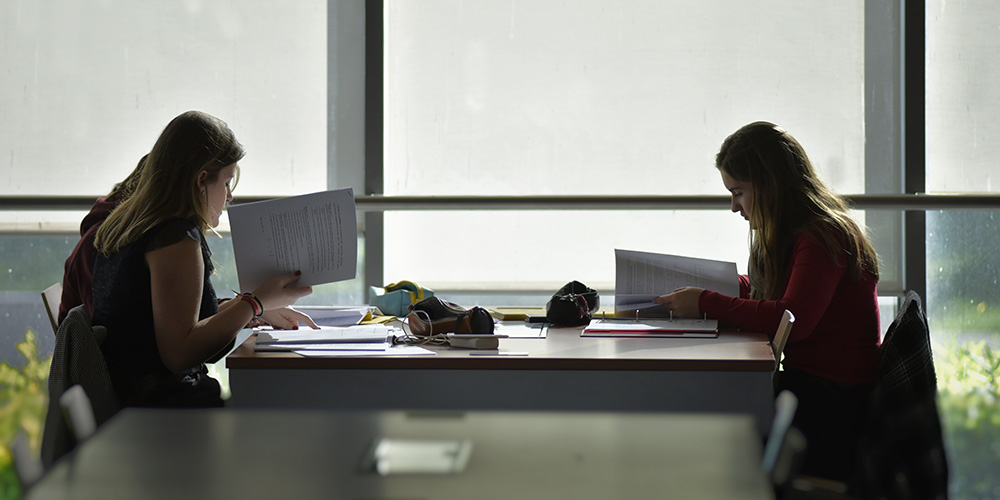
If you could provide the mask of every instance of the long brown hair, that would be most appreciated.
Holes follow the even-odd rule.
[[[849,207],[843,198],[830,190],[817,175],[803,148],[795,138],[771,122],[755,122],[741,128],[725,139],[716,158],[716,168],[738,181],[750,183],[753,199],[750,214],[752,231],[750,260],[751,298],[775,300],[779,299],[795,237],[803,232],[825,246],[835,266],[846,266],[852,278],[858,282],[867,274],[878,280],[879,274],[877,255],[865,233],[848,214]]]
[[[101,225],[96,235],[95,247],[106,256],[110,256],[168,218],[181,217],[195,220],[203,231],[210,226],[205,200],[200,195],[197,179],[200,172],[206,171],[208,181],[215,181],[222,169],[239,161],[246,153],[226,123],[215,117],[199,111],[190,111],[177,116],[167,125],[146,157],[142,171],[133,193],[118,206]]]
[[[147,159],[148,155],[144,155],[139,161],[133,171],[124,179],[120,182],[116,184],[106,197],[106,201],[111,202],[124,200],[130,196],[135,190]]]

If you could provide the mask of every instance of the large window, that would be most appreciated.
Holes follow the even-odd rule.
[[[428,2],[389,1],[385,5],[385,129],[384,189],[385,195],[654,195],[727,194],[714,167],[714,156],[726,135],[756,119],[776,122],[801,140],[825,179],[841,193],[865,192],[864,1],[812,2],[791,9],[782,1],[761,2],[632,0],[621,2],[536,2],[436,0]],[[608,211],[398,212],[386,214],[385,276],[388,281],[406,278],[450,288],[552,289],[574,278],[604,289],[613,289],[615,247],[733,260],[745,271],[748,235],[744,220],[723,210],[707,211]]]

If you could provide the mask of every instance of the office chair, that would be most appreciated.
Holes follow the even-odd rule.
[[[868,426],[860,444],[858,488],[865,497],[892,499],[912,498],[918,493],[921,498],[948,499],[948,466],[937,403],[937,387],[928,325],[919,295],[909,290],[894,320],[888,328],[880,350],[880,361],[869,409]]]
[[[778,328],[771,342],[772,349],[775,359],[775,371],[780,370],[780,363],[783,351],[795,321],[795,315],[789,310],[785,310]]]
[[[810,500],[872,498],[889,500],[918,498],[947,499],[949,472],[936,400],[937,390],[928,326],[919,295],[909,290],[894,320],[888,328],[880,350],[880,359],[875,383],[869,403],[866,429],[861,438],[856,477],[848,484],[814,478],[797,477],[783,498],[790,500],[806,499]]]
[[[84,304],[71,309],[57,330],[56,341],[48,380],[49,404],[44,425],[42,445],[42,464],[48,468],[60,457],[71,450],[79,440],[74,433],[87,436],[119,410],[119,405],[100,346],[107,332],[104,327],[91,325],[90,317]],[[77,415],[80,397],[71,392],[64,403],[63,395],[79,384],[85,392],[82,396],[89,399],[94,424],[89,430],[85,421],[87,411],[82,411],[83,417]],[[69,414],[64,414],[63,403],[72,410]],[[75,427],[71,430],[67,418],[71,419]]]
[[[58,329],[58,316],[61,303],[62,287],[61,282],[57,282],[40,293],[53,330],[54,335]]]

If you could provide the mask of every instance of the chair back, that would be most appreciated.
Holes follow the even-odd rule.
[[[775,360],[775,370],[779,369],[783,351],[795,321],[795,316],[791,311],[786,309],[783,314],[781,321],[777,330],[771,342],[772,349]]]
[[[57,282],[41,292],[42,300],[50,321],[54,335],[58,329],[58,316],[61,302],[62,290],[62,282]]]
[[[49,374],[49,401],[42,441],[42,463],[47,468],[76,445],[77,439],[70,427],[67,418],[73,418],[74,425],[78,425],[75,415],[64,415],[62,397],[73,386],[80,385],[91,405],[95,429],[118,411],[119,405],[100,346],[107,332],[104,327],[91,325],[86,306],[80,305],[71,309],[57,330],[55,347]],[[74,409],[80,407],[79,396],[69,395],[65,403]]]
[[[41,461],[32,454],[29,447],[27,437],[23,432],[19,432],[10,445],[10,449],[12,456],[15,470],[24,492],[26,492],[42,477],[44,470]]]
[[[761,465],[762,473],[776,484],[783,484],[791,474],[792,457],[797,449],[801,452],[805,447],[804,439],[800,432],[791,442],[794,446],[788,446],[788,440],[789,432],[794,430],[791,425],[797,410],[798,399],[792,391],[784,390],[775,398],[775,415],[765,445]]]
[[[860,442],[858,484],[865,498],[901,499],[915,497],[937,499],[948,498],[948,467],[937,403],[936,375],[934,369],[928,325],[919,296],[910,290],[906,295],[902,306],[887,330],[881,349],[877,378],[872,392],[867,427]]]
[[[82,385],[76,384],[67,389],[59,398],[60,406],[64,416],[78,444],[84,442],[96,432],[97,425],[92,404]]]

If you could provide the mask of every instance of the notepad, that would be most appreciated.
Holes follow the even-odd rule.
[[[714,338],[718,336],[718,321],[713,319],[643,319],[639,320],[615,319],[598,319],[592,321],[580,334],[584,337],[652,337],[675,338]]]

